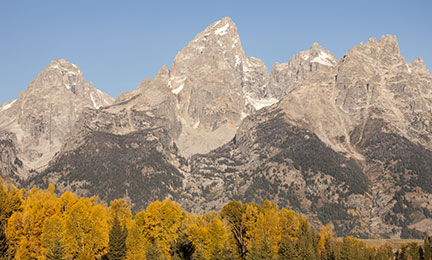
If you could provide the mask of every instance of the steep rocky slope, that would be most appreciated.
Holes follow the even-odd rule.
[[[200,33],[184,48],[178,53],[170,70],[168,84],[177,100],[178,114],[183,126],[181,135],[176,141],[182,154],[187,156],[197,153],[205,153],[232,139],[242,119],[247,115],[259,108],[276,102],[278,100],[267,98],[266,93],[266,88],[269,78],[268,71],[263,62],[257,58],[247,57],[242,47],[236,26],[229,18],[225,18],[214,23]]]
[[[282,205],[295,208],[310,215],[323,223],[332,222],[339,234],[355,234],[361,236],[407,237],[422,232],[431,232],[432,190],[430,136],[432,78],[419,59],[413,63],[406,63],[399,50],[395,36],[383,36],[379,42],[373,39],[348,51],[338,64],[317,70],[288,93],[279,104],[263,110],[245,119],[232,142],[205,155],[198,155],[193,158],[191,165],[190,185],[186,187],[185,203],[191,207],[197,203],[191,198],[200,198],[200,210],[209,210],[233,198],[249,201],[260,201],[270,199]]]
[[[45,169],[55,153],[59,151],[65,137],[73,127],[81,112],[87,107],[98,108],[112,103],[113,99],[103,92],[93,87],[91,83],[85,82],[83,74],[79,67],[64,60],[55,60],[48,65],[28,87],[25,91],[20,93],[18,98],[1,106],[0,111],[0,131],[3,136],[8,136],[11,141],[9,145],[14,152],[13,160],[15,155],[23,163],[22,167],[28,171]],[[9,173],[5,171],[1,174],[16,179],[26,179],[27,173],[19,171],[18,177],[16,171]]]
[[[290,59],[290,61],[285,63],[278,63],[274,64],[271,72],[270,79],[269,89],[268,91],[269,95],[279,100],[294,89],[301,83],[319,69],[330,69],[338,64],[338,60],[330,51],[326,50],[317,43],[314,43],[309,50],[302,51]]]

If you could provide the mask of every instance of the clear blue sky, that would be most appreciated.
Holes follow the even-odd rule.
[[[396,35],[403,55],[410,61],[422,56],[430,69],[432,65],[432,0],[416,1],[417,0],[367,1],[234,1],[119,1],[57,1],[42,0],[38,1],[0,0],[0,104],[16,98],[51,60],[62,58],[80,66],[87,81],[93,82],[96,87],[115,97],[121,92],[136,88],[142,79],[153,76],[163,64],[171,65],[176,54],[193,39],[195,35],[220,18],[229,16],[237,25],[241,40],[247,55],[261,58],[270,70],[274,62],[285,62],[299,51],[309,48],[316,41],[339,58],[350,48],[373,37],[378,38],[384,34]]]

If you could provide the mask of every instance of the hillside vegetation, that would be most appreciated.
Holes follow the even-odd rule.
[[[169,200],[152,202],[145,210],[131,214],[131,205],[122,199],[112,200],[109,206],[99,203],[97,197],[79,198],[74,194],[67,191],[59,196],[55,195],[54,185],[45,190],[35,188],[28,192],[0,183],[0,259],[149,259],[239,259],[243,260],[268,259],[398,259],[432,259],[432,237],[426,237],[422,246],[417,243],[402,245],[395,253],[388,243],[375,248],[353,237],[337,239],[333,236],[332,225],[322,226],[319,232],[311,228],[305,216],[284,208],[280,209],[273,203],[265,201],[260,205],[253,203],[244,204],[237,201],[232,201],[225,205],[221,211],[201,215],[191,214],[182,210],[178,204]]]

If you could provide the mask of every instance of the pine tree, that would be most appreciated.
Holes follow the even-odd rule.
[[[178,259],[184,260],[188,260],[192,259],[192,255],[194,254],[195,250],[195,248],[191,241],[188,238],[186,234],[182,233],[177,239],[171,249],[171,254],[178,257]]]
[[[273,255],[271,247],[269,243],[265,238],[261,243],[257,244],[253,241],[252,246],[248,253],[246,257],[247,260],[269,260],[273,259]]]
[[[304,217],[300,219],[301,222],[299,230],[298,251],[300,255],[300,259],[305,260],[314,260],[318,259],[318,257],[315,238],[313,230],[311,229],[309,224],[307,221],[306,217]]]
[[[153,242],[147,249],[145,257],[146,257],[146,260],[164,260],[166,259],[162,253],[156,242]]]
[[[52,245],[51,245],[46,254],[46,259],[51,260],[62,260],[66,259],[66,250],[64,246],[62,246],[59,240],[60,239],[56,239]]]
[[[279,255],[279,260],[299,260],[300,258],[297,246],[296,245],[295,241],[292,240],[288,238],[284,238],[280,246],[278,251]]]
[[[326,240],[325,243],[325,247],[324,251],[323,251],[321,256],[321,260],[335,260],[336,258],[334,250],[334,245],[332,241],[328,240]]]
[[[115,217],[114,221],[113,226],[109,233],[109,240],[108,247],[109,245],[109,250],[107,254],[107,259],[112,260],[120,260],[125,259],[126,255],[126,246],[127,230],[125,226],[122,228],[120,223],[117,217]]]
[[[423,251],[423,255],[425,260],[432,260],[432,236],[426,236],[424,240]]]
[[[235,260],[237,259],[232,249],[229,248],[225,245],[222,249],[218,248],[215,248],[212,253],[210,257],[210,260]]]
[[[7,255],[8,247],[6,235],[4,231],[4,226],[1,222],[0,225],[0,259],[5,259]]]

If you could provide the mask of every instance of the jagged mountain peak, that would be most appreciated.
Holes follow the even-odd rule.
[[[59,149],[62,143],[64,138],[74,126],[76,121],[84,109],[89,108],[96,109],[103,106],[107,106],[112,104],[113,98],[107,94],[93,87],[91,83],[86,82],[82,73],[79,67],[63,59],[51,61],[49,65],[37,75],[39,76],[31,82],[25,91],[19,93],[19,98],[2,106],[0,113],[0,131],[6,131],[16,135],[16,141],[14,145],[21,151],[18,155],[26,166],[35,169],[41,169],[47,166],[47,163]]]
[[[324,49],[318,42],[314,42],[310,48],[309,50],[312,52],[317,52],[324,51]]]
[[[48,66],[42,71],[39,73],[38,78],[43,76],[44,78],[45,74],[55,74],[60,75],[63,77],[65,86],[70,87],[68,81],[75,81],[83,79],[83,74],[78,66],[69,62],[69,61],[62,59],[55,59],[57,60],[52,60]],[[50,75],[50,78],[54,76]]]
[[[178,53],[171,68],[172,76],[176,82],[172,82],[172,88],[175,89],[179,87],[183,82],[178,74],[184,74],[194,70],[197,65],[201,67],[200,60],[207,60],[213,57],[218,60],[229,60],[230,66],[235,67],[245,62],[246,57],[242,47],[235,23],[230,18],[227,17],[215,22],[209,26],[203,31],[197,34],[197,36],[184,48]]]
[[[46,68],[49,69],[63,69],[73,71],[80,71],[80,68],[76,65],[64,59],[55,59],[57,60],[52,60],[50,63]]]
[[[308,61],[317,63],[319,63],[322,65],[331,67],[336,65],[338,63],[338,59],[328,50],[326,50],[321,46],[317,43],[315,42],[311,47],[309,50],[304,51],[304,53],[308,53],[310,55]]]
[[[271,96],[279,100],[288,93],[295,89],[302,82],[319,69],[331,69],[338,64],[338,60],[329,50],[325,50],[322,46],[315,42],[310,49],[304,50],[298,53],[294,56],[290,58],[289,62],[281,63],[276,63],[274,64],[271,72],[270,91],[269,90]]]
[[[63,92],[72,93],[78,95],[82,92],[82,88],[85,84],[85,80],[83,74],[78,66],[67,61],[63,59],[58,59],[50,62],[50,64],[43,70],[39,73],[37,78],[30,84],[25,92],[32,91]]]
[[[429,75],[430,73],[422,57],[419,57],[419,58],[413,61],[408,64],[410,70],[412,70],[420,74],[425,74]]]
[[[225,17],[213,23],[209,26],[203,31],[196,36],[192,42],[196,42],[200,40],[202,39],[200,38],[210,39],[231,38],[239,38],[236,25],[229,17]]]
[[[396,36],[390,35],[383,35],[378,42],[375,38],[371,38],[364,44],[358,45],[347,51],[346,55],[343,57],[343,61],[349,60],[349,59],[358,61],[360,63],[364,63],[377,64],[384,68],[389,68],[401,65],[406,69],[405,60],[401,54],[400,50]]]

